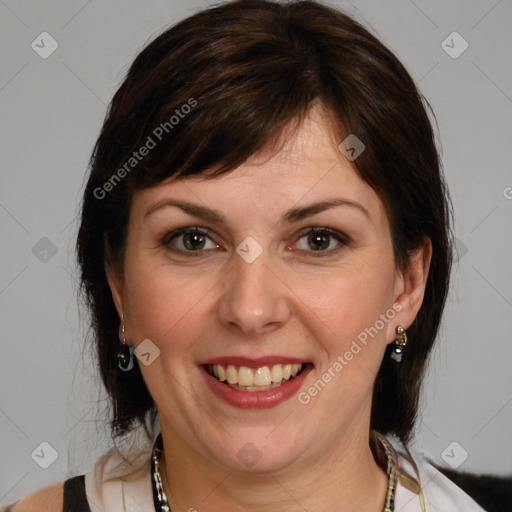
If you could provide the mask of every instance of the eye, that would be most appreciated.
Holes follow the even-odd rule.
[[[200,253],[205,250],[220,248],[221,247],[217,244],[209,237],[208,232],[195,227],[187,227],[174,232],[166,236],[163,241],[164,245],[171,246],[176,252],[191,253]],[[188,255],[192,256],[192,254],[186,254]]]
[[[349,238],[340,232],[326,228],[312,228],[299,238],[296,244],[298,249],[309,252],[324,253],[324,254],[314,254],[320,256],[325,254],[326,253],[330,254],[338,250],[343,246],[349,244]]]

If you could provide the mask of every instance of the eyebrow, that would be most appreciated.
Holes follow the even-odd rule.
[[[279,221],[279,223],[285,222],[290,223],[297,222],[306,218],[338,206],[347,206],[352,207],[363,213],[367,218],[372,220],[368,210],[359,203],[342,198],[333,198],[319,201],[303,207],[292,208],[283,215]],[[197,204],[166,198],[152,205],[144,214],[143,220],[156,211],[169,206],[174,206],[191,215],[202,219],[220,223],[227,224],[226,218],[217,210]]]

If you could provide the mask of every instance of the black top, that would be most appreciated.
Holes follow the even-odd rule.
[[[80,476],[72,477],[64,482],[63,512],[91,512],[87,499],[85,487],[85,475],[78,475]],[[153,484],[153,499],[155,507],[157,511],[157,495],[155,486]]]
[[[69,479],[64,482],[63,512],[91,512],[87,499],[85,487],[85,475],[80,475]],[[157,498],[156,489],[153,484],[153,499],[156,511]]]
[[[88,503],[85,486],[85,475],[79,475],[65,480],[63,486],[63,507],[62,512],[92,512]],[[155,510],[158,510],[158,500],[155,486],[153,484],[153,499]],[[17,503],[13,503],[2,510],[1,512],[12,512],[12,507]]]
[[[63,512],[92,512],[88,504],[85,488],[85,475],[78,475],[80,476],[72,477],[64,482],[63,507]]]
[[[64,483],[63,496],[63,512],[92,512],[88,504],[85,488],[85,474],[67,479]],[[3,512],[12,512],[12,507],[16,505],[16,502],[3,509]]]

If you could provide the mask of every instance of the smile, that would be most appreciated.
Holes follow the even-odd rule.
[[[264,391],[278,387],[292,379],[301,373],[305,365],[296,363],[294,364],[289,363],[287,364],[277,364],[255,368],[250,368],[246,366],[238,366],[231,364],[210,364],[206,365],[206,370],[211,376],[224,383],[233,389],[241,391],[247,391],[251,392]]]

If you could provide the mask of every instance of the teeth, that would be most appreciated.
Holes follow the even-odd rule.
[[[270,367],[266,366],[255,369],[243,366],[239,367],[232,365],[223,365],[215,364],[213,365],[208,365],[208,371],[224,383],[226,381],[232,388],[253,391],[260,391],[269,389],[278,386],[296,376],[303,368],[303,364],[287,364],[283,365],[279,364]]]
[[[217,369],[218,375],[216,375],[220,381],[224,381],[227,380],[226,372],[223,366],[219,365],[215,365],[216,369]],[[214,371],[215,373],[215,368]]]
[[[272,367],[271,374],[271,379],[273,383],[280,382],[281,382],[283,378],[283,374],[282,367],[281,365],[275,365]]]
[[[232,365],[228,365],[226,370],[227,382],[230,384],[237,384],[238,382],[238,372],[236,368]]]
[[[254,379],[252,371],[250,368],[241,366],[238,372],[238,384],[242,386],[253,386],[254,384]]]
[[[258,368],[254,374],[254,376],[253,383],[254,381],[254,386],[265,386],[270,385],[272,381],[270,369],[267,367],[261,367],[263,368]]]

